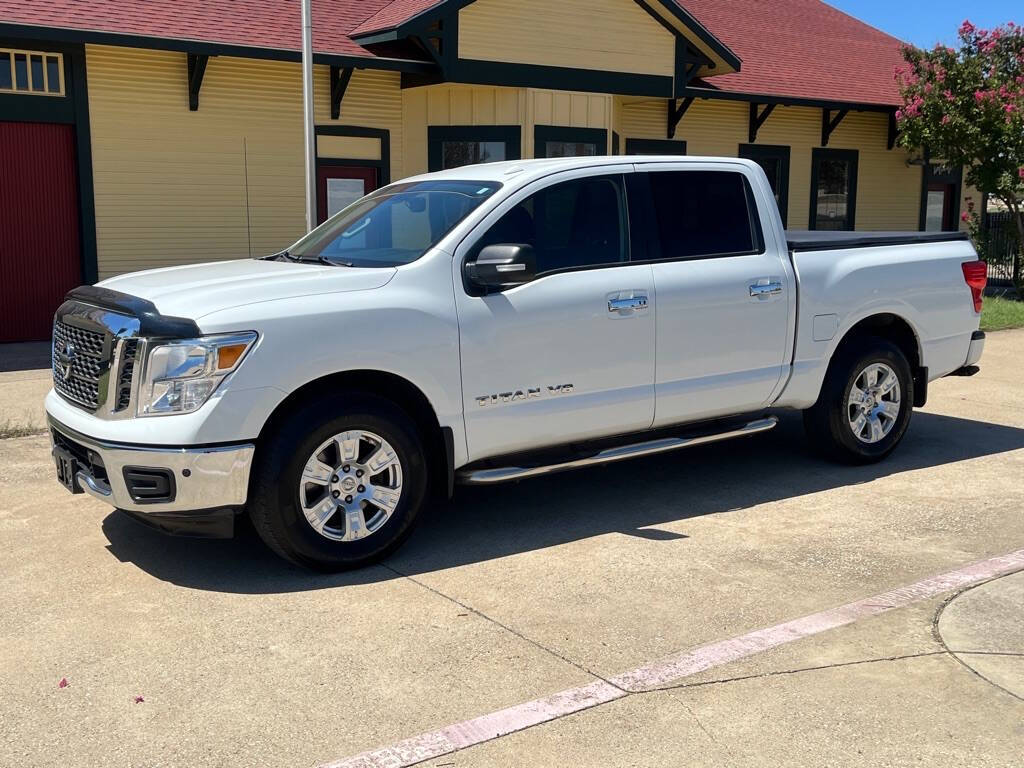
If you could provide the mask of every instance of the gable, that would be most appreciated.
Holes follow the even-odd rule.
[[[675,36],[633,0],[477,0],[459,11],[459,55],[462,59],[650,75],[673,76],[675,64]]]

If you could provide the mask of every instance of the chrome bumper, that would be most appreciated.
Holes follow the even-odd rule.
[[[227,446],[174,448],[162,446],[141,446],[112,443],[94,439],[70,429],[50,418],[49,422],[51,446],[58,442],[69,443],[85,455],[94,454],[98,461],[83,460],[76,454],[78,469],[76,477],[82,491],[117,508],[144,516],[239,507],[245,504],[254,449],[253,443]],[[165,470],[173,477],[173,491],[169,500],[141,500],[132,493],[125,478],[125,468]],[[104,473],[96,471],[94,466],[102,466]]]

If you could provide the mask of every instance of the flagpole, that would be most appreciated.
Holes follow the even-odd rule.
[[[302,24],[302,57],[305,182],[306,222],[307,232],[315,228],[317,221],[317,203],[315,165],[316,154],[313,85],[312,17],[311,10],[311,0],[301,0]]]

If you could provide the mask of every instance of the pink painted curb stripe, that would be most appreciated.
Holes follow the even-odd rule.
[[[705,670],[720,666],[764,651],[1007,573],[1024,568],[1024,548],[1011,553],[982,561],[867,598],[675,655],[621,674],[607,682],[600,680],[406,739],[395,744],[319,766],[323,768],[403,768],[619,699],[636,692],[649,691]]]
[[[1024,549],[1012,553],[983,561],[864,599],[730,639],[699,647],[694,650],[677,654],[611,678],[611,683],[630,692],[648,691],[702,671],[741,659],[791,642],[895,609],[1024,567]]]

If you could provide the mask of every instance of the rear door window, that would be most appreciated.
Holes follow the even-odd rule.
[[[763,240],[751,189],[743,173],[728,171],[685,171],[658,171],[648,173],[652,198],[655,229],[653,240],[654,257],[664,259],[690,259],[761,253]]]

